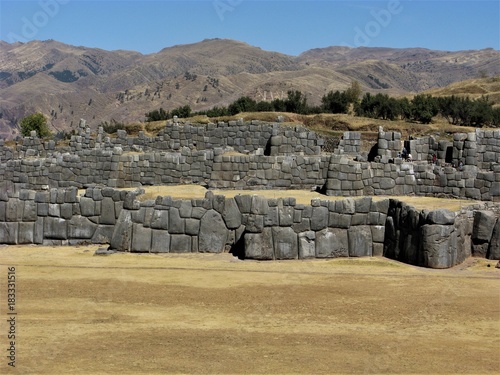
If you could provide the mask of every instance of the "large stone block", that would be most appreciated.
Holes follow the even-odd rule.
[[[279,225],[282,226],[289,226],[293,225],[294,221],[294,213],[295,211],[293,206],[280,206],[282,207],[278,207],[279,215]]]
[[[94,244],[109,244],[111,241],[113,234],[114,230],[114,226],[110,225],[99,225],[96,229],[93,236],[92,237],[91,242]]]
[[[316,258],[324,258],[347,257],[349,256],[349,247],[347,230],[343,229],[333,228],[326,228],[316,233],[316,237],[315,241],[316,245]]]
[[[116,222],[115,207],[115,203],[111,197],[104,197],[101,203],[101,211],[100,224],[109,225],[114,225]]]
[[[228,230],[220,213],[214,210],[209,210],[203,217],[200,222],[200,226],[198,246],[198,251],[201,252],[218,253],[223,252],[228,238]]]
[[[152,232],[152,238],[151,253],[168,253],[170,250],[170,235],[167,231],[163,230],[157,230],[153,229]]]
[[[328,226],[329,218],[329,211],[327,207],[320,206],[318,207],[313,207],[311,221],[310,220],[311,226],[311,230],[316,231],[322,230]]]
[[[140,224],[133,224],[132,242],[130,252],[150,252],[151,248],[152,238],[152,232],[151,228],[147,228]]]
[[[113,234],[110,245],[112,249],[120,251],[130,251],[131,242],[132,236],[132,221],[131,212],[128,210],[122,210],[116,224],[115,225]]]
[[[46,217],[44,220],[44,239],[67,240],[68,238],[68,222],[62,218],[52,217]]]
[[[155,229],[168,230],[169,226],[169,211],[165,210],[154,210],[151,221],[151,228]]]
[[[488,257],[489,259],[500,260],[500,220],[497,220],[496,224],[493,231],[491,239],[489,244]]]
[[[315,243],[316,233],[313,231],[307,231],[298,234],[299,241],[298,245],[299,249],[299,259],[304,259],[315,258],[316,254],[315,247]]]
[[[179,209],[173,207],[168,211],[169,213],[169,232],[172,234],[184,234],[185,232],[185,219],[183,219],[180,215]]]
[[[448,268],[453,266],[453,253],[456,253],[456,248],[453,247],[452,233],[454,232],[454,227],[449,225],[432,225],[426,224],[421,227],[421,249],[423,253],[424,266],[431,268]]]
[[[473,241],[490,241],[497,219],[492,211],[474,211],[474,220],[472,237]]]
[[[373,225],[372,227],[371,225],[372,241],[375,243],[382,243],[384,242],[385,232],[385,226],[377,225]]]
[[[268,213],[269,207],[267,198],[261,196],[253,195],[252,198],[251,210],[250,213],[258,215],[265,215]]]
[[[228,198],[225,202],[224,209],[222,213],[222,216],[227,227],[227,228],[232,230],[241,227],[241,215],[242,215],[234,198]]]
[[[453,225],[455,221],[455,213],[445,209],[438,209],[440,210],[435,210],[430,212],[427,216],[427,223],[429,224],[448,225]]]
[[[354,257],[368,256],[372,256],[372,252],[373,248],[372,243],[372,235],[370,226],[364,225],[360,225],[358,226],[350,227],[348,230],[349,256]]]
[[[96,230],[98,226],[97,224],[91,222],[88,218],[80,216],[74,216],[69,220],[68,225],[68,239],[92,239]]]
[[[245,251],[245,258],[249,259],[264,260],[274,260],[274,248],[272,234],[272,230],[269,226],[263,229],[262,233],[247,233],[244,235]]]
[[[20,200],[16,198],[12,198],[10,199],[9,199],[6,205],[5,217],[7,222],[18,222],[22,220],[23,213],[24,209],[24,201],[20,201]]]
[[[297,235],[292,228],[288,227],[272,227],[273,244],[274,248],[275,259],[298,259],[298,240]]]
[[[94,216],[95,214],[95,203],[93,199],[91,198],[85,197],[81,197],[80,200],[80,211],[82,216],[88,216],[86,217]]]
[[[28,200],[30,201],[25,201],[23,215],[23,221],[28,222],[32,222],[36,221],[37,217],[37,205],[35,201],[33,200]]]
[[[245,225],[247,231],[253,233],[260,233],[263,231],[264,227],[264,216],[260,215],[249,214],[248,216],[247,214],[246,220],[243,224]]]
[[[170,252],[173,253],[190,253],[192,249],[192,241],[191,236],[183,234],[173,234],[171,235],[170,236]]]
[[[3,244],[17,244],[18,240],[19,228],[19,223],[15,222],[0,222],[0,243]]]
[[[21,222],[23,223],[19,223],[18,232],[19,230],[18,237],[18,244],[33,244],[34,242],[34,233],[35,223],[33,222]]]

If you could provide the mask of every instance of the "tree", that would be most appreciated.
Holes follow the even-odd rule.
[[[241,97],[234,102],[228,106],[228,111],[230,115],[235,115],[242,112],[255,112],[256,110],[257,105],[256,101],[251,98],[247,96],[243,96],[245,97]]]
[[[180,118],[187,118],[191,116],[191,112],[192,112],[191,108],[189,105],[185,105],[174,109],[171,112],[171,117],[176,116]]]
[[[414,120],[419,121],[425,124],[429,124],[433,117],[437,115],[439,111],[436,99],[430,95],[426,94],[421,94],[415,96],[412,101],[412,115]]]
[[[308,110],[307,99],[300,91],[296,90],[291,90],[287,92],[288,97],[285,101],[285,107],[287,112],[295,113],[300,114],[307,114]]]
[[[47,125],[47,121],[44,115],[40,113],[36,113],[26,117],[21,120],[20,126],[21,134],[26,137],[31,135],[31,131],[36,131],[38,136],[42,138],[47,137],[51,135]]]
[[[345,91],[345,95],[349,103],[358,103],[360,97],[362,93],[362,89],[360,83],[357,81],[352,81],[350,87]]]
[[[349,108],[349,101],[348,97],[345,92],[341,92],[337,90],[336,92],[331,91],[326,95],[322,97],[321,102],[322,100],[322,106],[325,111],[332,113],[347,113]]]

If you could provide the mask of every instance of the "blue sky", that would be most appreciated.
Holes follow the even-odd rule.
[[[309,0],[211,0],[189,1],[151,0],[105,0],[97,1],[75,0],[42,0],[32,1],[20,0],[10,1],[0,0],[0,39],[8,42],[53,39],[69,44],[113,50],[120,49],[133,50],[145,53],[152,53],[173,45],[193,43],[208,38],[226,38],[238,40],[269,50],[296,55],[309,49],[336,45],[404,48],[415,47],[453,51],[457,50],[491,48],[500,49],[500,2],[484,0],[469,1],[463,0],[436,0],[432,1],[410,0],[363,1]]]

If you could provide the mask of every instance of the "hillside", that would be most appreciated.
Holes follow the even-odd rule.
[[[434,96],[449,96],[453,95],[460,96],[468,96],[475,99],[479,98],[482,96],[488,96],[489,100],[493,102],[495,106],[500,105],[500,76],[493,77],[474,79],[457,82],[442,88],[437,88],[429,90],[426,92]]]
[[[490,50],[451,52],[420,49],[361,48],[331,47],[307,51],[298,56],[290,56],[262,49],[234,40],[209,39],[198,43],[166,48],[157,53],[146,55],[131,51],[107,51],[91,48],[71,46],[53,40],[11,44],[0,42],[0,137],[11,138],[17,135],[17,123],[23,117],[34,112],[41,112],[45,114],[53,131],[75,129],[80,118],[85,118],[92,127],[96,127],[99,123],[113,119],[124,122],[142,121],[145,113],[161,107],[168,110],[188,103],[194,110],[206,109],[218,105],[227,105],[244,94],[259,100],[270,100],[286,96],[287,90],[296,89],[306,94],[311,103],[319,103],[320,98],[329,91],[346,89],[352,80],[358,80],[366,91],[401,95],[442,87],[455,82],[478,77],[480,72],[491,76],[500,74],[500,51]]]

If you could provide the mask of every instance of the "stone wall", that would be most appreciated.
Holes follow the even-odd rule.
[[[387,199],[376,201],[369,197],[357,199],[348,198],[334,201],[313,199],[309,205],[298,204],[294,198],[280,199],[268,199],[254,195],[239,195],[233,198],[215,195],[209,191],[203,199],[176,200],[169,197],[158,197],[154,200],[142,201],[138,198],[142,191],[122,191],[110,188],[89,188],[81,195],[75,187],[63,189],[51,189],[47,191],[9,190],[0,194],[0,244],[33,244],[56,245],[90,243],[109,243],[113,250],[136,252],[218,252],[231,251],[242,258],[264,260],[351,257],[366,256],[384,256],[412,264],[434,268],[447,268],[460,263],[471,254],[492,259],[500,258],[499,244],[500,238],[499,210],[497,206],[479,206],[474,210],[463,209],[459,214],[444,210],[419,211],[397,200]]]

